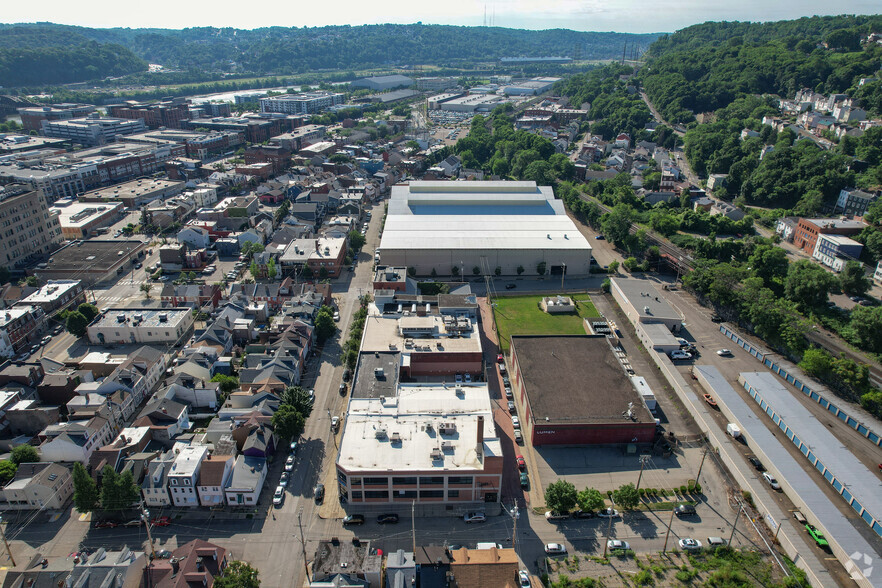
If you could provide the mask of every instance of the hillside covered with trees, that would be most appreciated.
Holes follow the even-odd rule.
[[[490,27],[466,27],[423,24],[308,27],[300,28],[271,27],[251,30],[203,27],[178,30],[166,29],[99,29],[43,23],[33,24],[0,25],[0,48],[21,48],[31,50],[73,50],[91,41],[103,46],[123,47],[145,61],[188,70],[290,74],[326,69],[342,69],[413,64],[454,65],[458,63],[495,61],[502,57],[576,55],[582,59],[609,59],[620,55],[625,43],[647,45],[658,37],[654,34],[639,34],[580,32],[563,29],[538,31]],[[11,85],[32,82],[0,76],[0,84]],[[118,74],[100,68],[95,77]],[[141,71],[144,67],[131,69],[128,73]],[[49,68],[50,74],[56,73],[56,68]]]

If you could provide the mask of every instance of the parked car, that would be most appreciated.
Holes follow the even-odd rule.
[[[605,236],[601,234],[595,236],[595,240],[605,240]]]
[[[819,547],[829,547],[829,543],[826,539],[822,532],[817,529],[817,528],[810,524],[806,524],[805,527],[809,534]]]
[[[523,445],[523,437],[520,429],[516,429],[514,432],[514,436],[515,440],[518,445]]]
[[[753,466],[756,470],[761,472],[765,471],[765,468],[759,459],[755,456],[751,456],[747,459]]]
[[[771,487],[775,490],[781,490],[780,485],[774,476],[773,476],[767,472],[763,472],[762,476]]]
[[[670,360],[687,360],[693,358],[690,352],[679,350],[674,350],[669,353]]]
[[[732,354],[731,350],[727,349],[723,348],[725,349],[720,349],[715,352],[719,356],[731,356]]]
[[[308,391],[308,395],[310,404],[314,404],[315,400],[315,392],[313,388]]]
[[[526,470],[526,466],[524,457],[521,455],[517,455],[516,457],[516,461],[517,467],[519,471],[524,471]]]
[[[339,428],[340,420],[339,416],[333,416],[331,419],[331,427],[332,431],[337,432]]]
[[[333,314],[333,320],[336,322],[340,320],[340,316],[339,311],[337,311],[335,310]]]
[[[283,503],[285,494],[283,485],[279,485],[276,489],[273,496],[273,503],[275,506],[279,506]]]
[[[53,335],[57,335],[62,333],[64,330],[64,326],[60,325],[57,325],[53,331]]]
[[[171,518],[168,516],[158,516],[160,517],[155,517],[150,521],[151,525],[156,526],[164,527],[165,526],[169,526],[171,523]]]
[[[497,354],[497,358],[496,360],[498,364],[504,363],[504,358],[503,354]]]
[[[512,414],[516,413],[516,407],[513,401],[508,401],[507,404],[508,411],[511,415]]]
[[[580,519],[595,518],[598,514],[595,512],[590,510],[586,511],[579,509],[572,513],[573,518]]]
[[[695,539],[691,538],[683,538],[678,541],[678,543],[681,549],[691,551],[699,550],[702,546],[701,542]]]
[[[564,545],[557,543],[549,543],[545,545],[545,550],[546,554],[551,555],[561,555],[567,553],[566,547]]]
[[[280,485],[285,486],[287,486],[289,482],[291,479],[291,473],[286,471],[282,473],[280,480]]]
[[[365,520],[364,515],[360,514],[350,514],[342,519],[342,523],[344,526],[353,525],[360,525],[364,524]]]
[[[314,498],[316,503],[322,503],[324,498],[325,493],[325,489],[323,483],[317,483],[314,489]]]
[[[341,383],[339,387],[339,391],[340,395],[345,395],[347,391],[347,388],[345,383]]]
[[[526,570],[520,570],[518,573],[518,582],[519,588],[531,588],[532,586],[529,574]]]
[[[463,519],[465,523],[481,523],[486,521],[486,517],[484,513],[480,512],[471,512],[464,515]]]
[[[519,477],[519,481],[521,488],[525,489],[529,487],[529,478],[527,473],[525,472],[520,472]]]
[[[512,400],[513,398],[513,394],[511,389],[509,386],[505,386],[504,391],[505,395],[508,400]]]
[[[30,349],[30,353],[33,354],[37,352],[40,348],[41,346],[38,344],[33,344]]]
[[[463,383],[463,378],[462,374],[457,373],[456,375],[455,373],[455,382],[456,384],[460,384]]]
[[[505,374],[507,370],[505,364],[503,363],[504,364],[499,364],[499,368],[500,374]]]
[[[93,524],[95,528],[115,528],[119,524],[113,521],[105,520],[103,521],[97,521]]]
[[[122,524],[122,526],[127,527],[139,527],[143,525],[144,523],[143,519],[139,518],[135,519],[132,519]]]
[[[465,374],[464,375],[464,379],[465,383],[471,383],[472,381],[472,379],[471,374],[467,373]]]
[[[620,516],[620,512],[613,508],[607,508],[598,512],[598,516],[602,518],[616,518]]]
[[[513,283],[507,283],[505,287],[507,290],[514,289],[518,286],[517,285]]]
[[[676,516],[693,516],[697,513],[696,509],[693,505],[689,504],[681,504],[674,508]]]
[[[397,524],[399,520],[399,516],[394,513],[389,513],[387,514],[382,514],[377,517],[377,524]]]
[[[630,550],[630,546],[628,542],[621,540],[613,539],[607,541],[607,549],[611,551],[625,551]]]
[[[708,394],[704,394],[703,397],[706,403],[710,406],[714,408],[718,407],[716,400],[714,399],[712,395]]]
[[[518,416],[512,414],[511,419],[513,426],[516,430],[520,428],[520,424]]]
[[[547,521],[559,521],[568,519],[569,517],[568,513],[563,513],[556,511],[545,511],[545,517]]]
[[[295,456],[290,454],[285,463],[285,464],[284,468],[285,472],[290,472],[293,470],[295,462]]]
[[[45,345],[51,342],[52,338],[53,337],[46,335],[48,336],[44,336],[41,340],[41,344],[44,345]]]
[[[712,537],[707,537],[707,544],[709,548],[714,548],[722,546],[726,544],[725,540],[720,537],[710,536]]]

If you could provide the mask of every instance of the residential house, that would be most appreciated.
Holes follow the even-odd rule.
[[[64,581],[64,587],[83,588],[97,587],[106,588],[136,588],[139,584],[147,559],[143,551],[132,551],[124,546],[120,551],[109,551],[101,548],[90,554],[81,553],[70,574]]]
[[[271,423],[272,417],[254,412],[248,415],[243,415],[247,420],[233,419],[237,426],[232,430],[231,434],[236,443],[238,452],[244,456],[270,458],[275,452],[278,440],[273,431]]]
[[[877,264],[873,277],[873,281],[877,284],[882,284],[882,259]]]
[[[145,426],[150,427],[153,439],[161,443],[170,444],[173,439],[190,428],[189,415],[188,409],[184,404],[163,398],[149,404],[141,413],[139,417],[133,422],[133,426]]]
[[[793,244],[811,256],[814,252],[818,237],[821,234],[852,236],[860,233],[867,226],[863,222],[851,220],[843,220],[836,218],[829,218],[811,219],[801,218],[798,223],[793,238]]]
[[[463,548],[451,551],[451,569],[457,586],[480,586],[484,588],[515,588],[519,585],[516,580],[519,567],[519,561],[514,549],[493,547],[489,549],[471,549]]]
[[[386,572],[386,588],[398,588],[415,586],[417,581],[416,576],[416,565],[413,552],[407,552],[401,548],[396,551],[388,553],[385,566]]]
[[[720,201],[714,201],[709,212],[712,215],[723,215],[732,220],[738,221],[744,218],[745,214],[742,210],[728,203]]]
[[[80,371],[64,370],[60,370],[46,374],[36,388],[37,394],[45,404],[61,405],[66,403],[77,395],[76,389],[82,382],[83,375]]]
[[[7,424],[6,433],[16,436],[22,436],[24,442],[39,434],[39,432],[60,421],[59,407],[42,405],[35,399],[20,399],[23,395],[22,390],[10,390],[9,387],[15,384],[9,384],[4,392],[0,392],[4,398],[3,406],[6,407],[3,415]]]
[[[441,161],[438,165],[443,171],[445,176],[450,177],[457,177],[462,166],[461,160],[458,156],[452,155]]]
[[[625,133],[621,133],[614,139],[613,143],[617,148],[624,149],[629,149],[631,140],[629,134]]]
[[[863,249],[863,244],[842,235],[834,235],[821,233],[818,237],[812,257],[836,272],[842,271],[848,261],[853,260],[857,261],[861,254]]]
[[[372,549],[370,541],[333,541],[320,540],[313,561],[313,582],[310,587],[355,586],[377,588],[382,588],[382,556]]]
[[[234,455],[221,455],[209,453],[203,463],[198,477],[197,487],[200,505],[204,507],[222,506],[225,502],[225,489],[229,485],[233,470],[235,459]]]
[[[218,355],[226,355],[230,353],[234,343],[234,330],[235,320],[245,317],[245,308],[236,304],[226,304],[215,319],[202,333],[197,333],[192,348],[211,347]]]
[[[158,396],[176,401],[187,405],[192,413],[200,412],[195,409],[208,409],[212,415],[217,406],[220,395],[220,383],[203,380],[197,380],[186,374],[176,374],[173,378],[169,379],[165,388],[158,392]]]
[[[193,588],[198,586],[210,588],[214,585],[214,579],[222,574],[229,562],[229,552],[224,548],[200,539],[195,539],[172,551],[171,557],[167,559],[159,558],[150,561],[142,573],[141,586],[148,586],[152,588]]]
[[[61,510],[73,494],[72,476],[68,468],[49,461],[20,464],[13,478],[0,491],[0,510],[4,511],[19,510]]]
[[[189,445],[174,449],[176,456],[167,477],[170,492],[173,505],[178,507],[189,506],[196,506],[200,503],[197,489],[197,482],[202,463],[208,453],[209,447],[202,445]]]
[[[414,559],[418,578],[417,585],[426,588],[449,588],[452,576],[450,569],[451,559],[450,552],[446,547],[437,545],[430,545],[426,546],[418,546],[414,555]]]
[[[871,204],[878,198],[878,194],[872,194],[862,190],[854,188],[841,190],[836,203],[833,209],[834,213],[842,212],[843,214],[857,216],[863,216],[866,212]]]
[[[177,284],[165,283],[161,291],[160,298],[164,306],[197,308],[209,311],[217,307],[222,296],[221,290],[218,284]]]
[[[79,394],[65,404],[70,420],[87,420],[99,415],[109,420],[112,430],[116,431],[134,410],[134,406],[131,400],[131,395],[123,399],[124,404],[111,403],[110,396],[102,394],[90,392],[91,393]]]
[[[147,470],[141,485],[144,502],[147,507],[161,507],[170,506],[172,503],[168,488],[168,483],[167,478],[176,457],[175,453],[170,450],[147,463]]]
[[[780,236],[783,241],[789,242],[793,242],[793,234],[796,228],[799,219],[796,217],[783,217],[776,222],[776,233]]]
[[[253,506],[257,504],[267,473],[267,462],[265,458],[253,457],[239,455],[236,459],[229,485],[225,488],[226,504],[232,506]]]
[[[301,353],[292,350],[287,346],[281,346],[275,349],[269,349],[265,352],[248,354],[239,373],[240,388],[244,391],[256,392],[261,391],[268,391],[280,393],[288,387],[299,384],[302,370]]]
[[[44,460],[52,462],[78,462],[88,464],[91,455],[96,449],[110,442],[113,437],[113,432],[107,419],[96,416],[86,421],[78,421],[60,422],[52,425],[41,431],[38,437],[41,442],[39,449],[41,455]]]
[[[122,469],[124,457],[144,451],[147,445],[152,439],[149,427],[128,427],[123,429],[113,442],[97,449],[90,458],[89,469],[93,472],[101,472],[105,466],[109,466],[118,472]]]
[[[202,227],[187,224],[177,234],[177,238],[178,242],[182,243],[193,249],[206,249],[210,244],[209,231]]]

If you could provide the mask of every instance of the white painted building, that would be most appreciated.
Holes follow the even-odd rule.
[[[151,344],[173,344],[181,340],[194,324],[194,318],[190,308],[115,308],[106,311],[97,317],[86,329],[90,342],[94,344],[132,344],[136,343]]]
[[[202,445],[186,446],[174,449],[177,454],[168,474],[168,486],[174,506],[198,506],[199,500],[197,489],[197,482],[202,463],[208,453],[209,447]]]

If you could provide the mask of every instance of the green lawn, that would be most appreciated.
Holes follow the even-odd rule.
[[[558,335],[587,334],[582,324],[582,319],[600,316],[587,294],[577,294],[573,296],[576,303],[577,314],[550,315],[542,311],[538,304],[543,296],[522,296],[500,297],[494,300],[494,314],[500,337],[500,345],[504,352],[508,351],[511,335],[536,335],[543,334]]]

